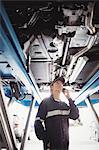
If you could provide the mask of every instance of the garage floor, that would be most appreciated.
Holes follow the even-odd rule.
[[[94,140],[90,139],[86,133],[87,133],[87,129],[86,129],[82,126],[71,126],[70,129],[70,149],[68,150],[99,150],[99,142],[98,142]],[[31,137],[31,140],[27,141],[26,145],[25,146],[25,150],[43,150],[43,148],[42,141],[39,141],[35,136],[35,134],[34,131]]]

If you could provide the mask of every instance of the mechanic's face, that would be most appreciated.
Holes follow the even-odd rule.
[[[55,92],[60,92],[58,93],[62,92],[63,87],[63,83],[59,80],[58,80],[54,83],[53,83],[52,87],[52,91]]]

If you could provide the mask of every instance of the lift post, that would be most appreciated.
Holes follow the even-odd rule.
[[[24,150],[26,142],[28,138],[29,129],[30,125],[31,119],[32,110],[34,106],[34,97],[32,95],[31,106],[30,104],[29,114],[28,115],[26,124],[23,137],[22,143],[20,149],[20,150]]]
[[[94,107],[93,108],[93,103],[92,105],[89,95],[86,100],[85,98],[85,101],[90,111],[95,122],[96,129],[97,139],[96,139],[99,143],[99,117]]]
[[[2,140],[0,140],[0,150],[2,150],[4,148],[6,150],[17,150],[17,146],[15,138],[14,132],[11,126],[8,115],[7,110],[5,103],[4,99],[5,100],[6,99],[4,93],[3,88],[1,82],[0,83],[0,136]]]

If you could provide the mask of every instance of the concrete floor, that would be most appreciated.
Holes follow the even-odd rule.
[[[87,129],[86,129],[82,126],[71,126],[70,129],[70,146],[69,150],[99,150],[99,142],[92,140],[91,141],[87,134]],[[39,141],[36,137],[34,132],[33,131],[31,138],[31,140],[27,141],[26,145],[25,146],[25,150],[43,150],[43,146],[42,141]]]
[[[75,127],[73,122],[69,122],[71,123],[70,128],[70,143],[69,150],[99,150],[99,142],[98,142],[94,140],[96,138],[93,135],[94,131],[92,127],[91,128],[92,124],[92,121],[90,121],[92,117],[90,112],[87,109],[83,108],[85,109],[81,109],[80,112],[81,119],[83,123],[83,125],[81,125],[75,124]],[[35,114],[36,116],[37,109],[34,109],[33,112],[34,116],[33,114],[32,121],[32,128],[31,128],[32,130],[30,136],[30,140],[26,142],[24,150],[43,150],[43,146],[42,141],[38,140],[36,136],[35,136],[33,123],[35,119]],[[99,110],[99,105],[98,108],[97,110]]]
[[[70,150],[99,150],[99,142],[95,141],[96,140],[91,140],[87,131],[87,128],[86,128],[82,126],[77,126],[75,127],[71,127],[70,130]]]

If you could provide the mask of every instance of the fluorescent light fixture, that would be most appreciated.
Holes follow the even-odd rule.
[[[81,57],[79,57],[76,65],[75,66],[75,67],[69,79],[69,83],[75,82],[76,79],[79,74],[85,65],[88,60],[89,59],[85,56]]]

